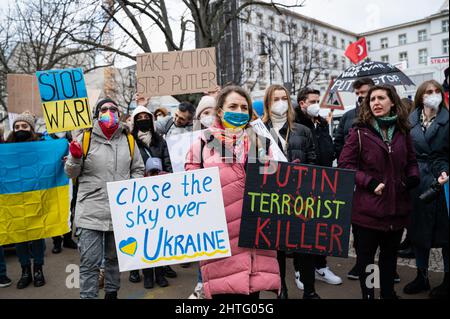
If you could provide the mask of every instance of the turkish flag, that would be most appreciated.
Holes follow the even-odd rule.
[[[345,56],[349,58],[352,62],[352,63],[356,64],[363,60],[363,59],[367,57],[367,48],[366,39],[362,38],[357,41],[349,45],[346,51],[345,52]]]

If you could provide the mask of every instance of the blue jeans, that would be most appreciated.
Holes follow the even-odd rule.
[[[44,265],[44,261],[45,241],[44,239],[35,240],[30,242],[17,243],[16,246],[16,253],[19,259],[21,266],[24,267],[31,266],[31,258],[35,259],[34,260],[34,265],[40,265],[40,266]],[[31,242],[31,252],[30,249],[30,244]]]
[[[2,246],[0,246],[0,277],[5,276],[6,276],[6,263],[4,257],[4,251]]]
[[[430,249],[419,247],[414,247],[414,249],[416,260],[416,264],[417,268],[422,269],[428,269],[429,265],[429,263]],[[449,272],[449,248],[447,247],[443,247],[442,250],[442,254],[444,266],[444,272]]]

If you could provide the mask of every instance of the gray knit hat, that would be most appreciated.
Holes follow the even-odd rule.
[[[20,114],[14,119],[13,126],[14,128],[15,123],[21,121],[28,123],[31,127],[34,132],[35,130],[35,122],[34,118],[31,114],[23,113],[21,114]]]

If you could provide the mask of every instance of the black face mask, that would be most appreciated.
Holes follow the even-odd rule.
[[[20,131],[16,131],[14,134],[17,142],[22,142],[28,140],[32,135],[31,131],[18,130]]]
[[[364,98],[365,97],[362,96],[358,97],[358,104],[361,105],[363,103],[364,99]]]
[[[138,130],[144,132],[148,132],[150,129],[152,125],[152,121],[149,119],[145,119],[147,120],[139,120],[135,122],[136,126]]]

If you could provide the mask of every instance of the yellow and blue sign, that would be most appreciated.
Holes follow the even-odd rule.
[[[92,120],[82,68],[70,69],[39,71],[36,74],[43,110],[44,117],[48,133],[52,133],[92,127]]]
[[[69,180],[64,172],[64,163],[62,159],[68,153],[68,143],[66,139],[0,144],[0,245],[22,242],[61,235],[69,232]]]

